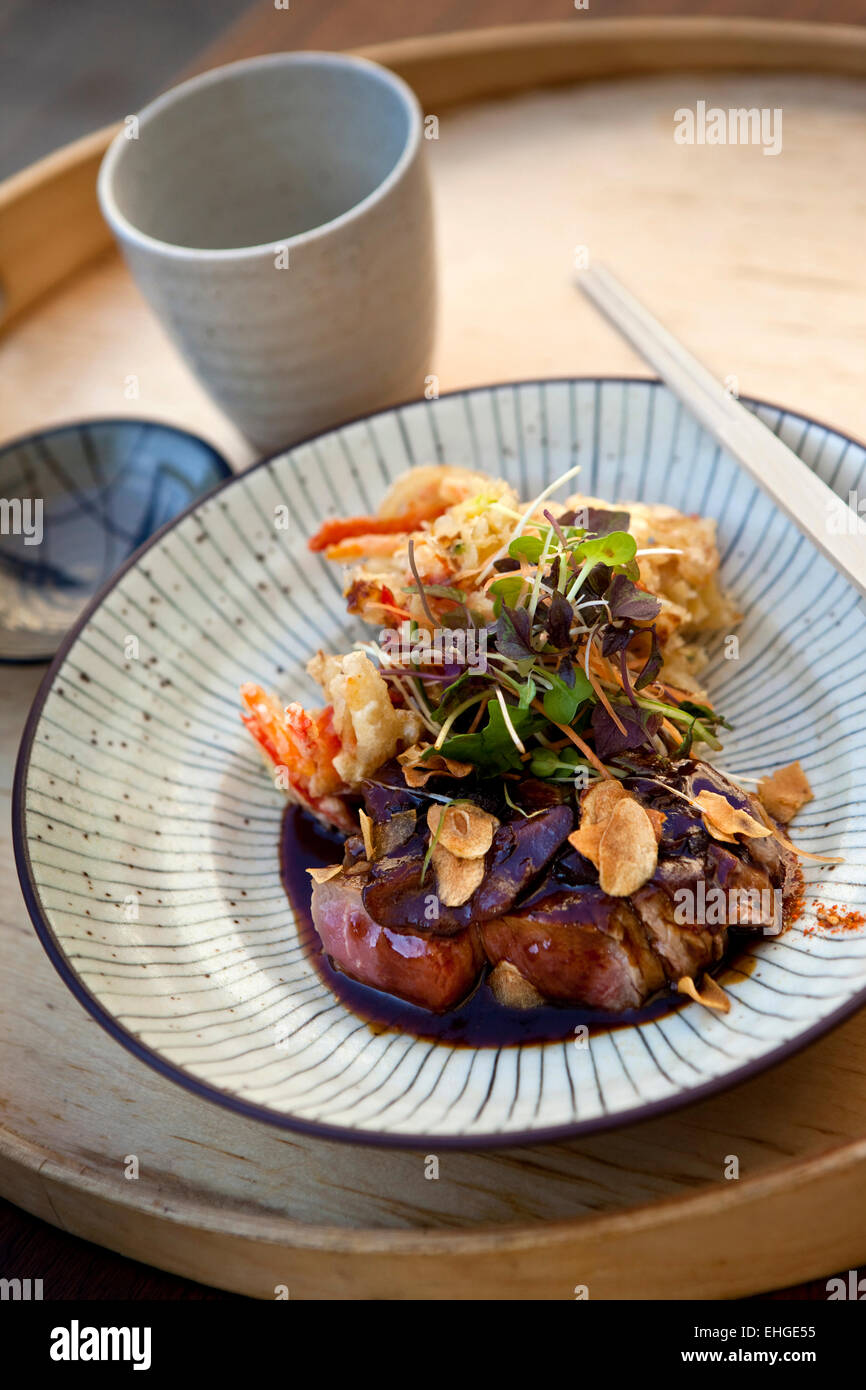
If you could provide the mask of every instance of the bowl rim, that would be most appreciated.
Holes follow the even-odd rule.
[[[174,106],[182,105],[190,94],[217,85],[225,79],[268,68],[288,70],[306,67],[357,72],[386,88],[401,101],[407,118],[406,139],[392,167],[368,194],[330,220],[292,235],[250,245],[215,248],[188,246],[164,240],[140,229],[121,209],[115,194],[115,178],[118,166],[131,143],[121,128],[111,141],[99,166],[96,189],[100,210],[112,232],[122,244],[166,258],[200,264],[246,262],[260,259],[264,253],[272,254],[275,247],[292,249],[320,240],[358,220],[390,194],[405,177],[421,149],[423,136],[423,112],[415,92],[399,74],[361,55],[315,50],[298,50],[259,55],[224,64],[176,84],[136,112],[140,126]]]
[[[43,429],[36,429],[0,442],[0,467],[4,463],[7,453],[16,449],[65,434],[75,434],[87,429],[102,426],[129,426],[147,429],[158,428],[197,444],[211,454],[220,477],[206,492],[200,493],[191,505],[196,505],[212,490],[223,485],[237,475],[221,450],[209,440],[194,431],[167,421],[136,416],[99,416],[60,422]],[[42,665],[53,660],[55,653],[49,655],[19,656],[0,655],[0,666],[25,666]],[[97,593],[107,592],[107,586],[101,586]]]
[[[131,416],[105,416],[83,417],[58,422],[42,429],[36,429],[0,441],[0,459],[10,449],[24,446],[37,440],[55,437],[61,434],[102,426],[121,427],[132,426],[163,429],[198,443],[214,455],[227,480],[236,475],[222,451],[209,440],[195,431],[168,421],[153,418],[129,415]]]
[[[387,1133],[307,1120],[240,1097],[237,1093],[205,1081],[134,1036],[86,986],[68,960],[42,908],[25,830],[25,804],[30,760],[36,729],[53,682],[77,637],[123,576],[164,536],[200,506],[239,479],[312,442],[356,424],[420,404],[434,405],[436,400],[415,397],[384,409],[365,413],[261,457],[247,469],[224,480],[156,531],[103,585],[65,637],[40,684],[27,717],[18,752],[12,790],[12,834],[16,866],[25,904],[43,948],[69,990],[110,1036],[154,1070],[195,1095],[248,1118],[324,1140],[387,1148],[419,1149],[435,1145],[442,1149],[467,1151],[535,1145],[586,1136],[650,1120],[716,1095],[770,1070],[835,1029],[866,1004],[866,985],[814,1024],[769,1051],[701,1085],[613,1113],[539,1129],[485,1132],[478,1135]],[[654,390],[669,390],[658,377],[619,375],[568,375],[514,379],[474,385],[442,393],[438,400],[517,387],[586,383],[635,385]],[[818,428],[864,450],[866,443],[808,415],[758,398],[740,397],[744,401]]]

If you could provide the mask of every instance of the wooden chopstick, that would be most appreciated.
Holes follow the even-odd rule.
[[[739,463],[780,509],[854,587],[866,598],[866,536],[859,518],[791,449],[723,387],[647,309],[602,266],[594,265],[578,274],[578,287],[619,330],[705,428]],[[833,532],[828,528],[831,515],[835,517]]]

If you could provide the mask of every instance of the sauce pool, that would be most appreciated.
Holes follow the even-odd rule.
[[[573,1038],[578,1027],[587,1027],[590,1036],[656,1020],[675,1013],[689,1002],[685,996],[666,990],[639,1008],[616,1013],[550,1004],[527,1010],[509,1010],[497,1003],[484,976],[472,995],[457,1008],[439,1015],[362,984],[336,969],[325,953],[310,916],[312,882],[306,869],[327,866],[342,860],[343,842],[339,834],[330,834],[295,806],[288,805],[282,821],[280,855],[282,880],[297,921],[301,944],[316,971],[332,993],[374,1032],[401,1032],[425,1040],[477,1048],[563,1041]]]

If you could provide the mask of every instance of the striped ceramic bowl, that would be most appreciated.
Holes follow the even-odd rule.
[[[47,951],[74,993],[117,1040],[175,1081],[225,1106],[277,1124],[357,1141],[466,1146],[564,1136],[635,1120],[727,1087],[792,1053],[866,1002],[866,932],[826,932],[816,925],[814,903],[866,907],[866,758],[859,732],[866,702],[864,612],[856,594],[659,384],[640,380],[553,380],[479,388],[365,418],[261,463],[188,511],[140,551],[97,600],[62,647],[30,714],[17,772],[14,825],[20,874],[29,909]],[[327,515],[371,510],[390,481],[409,466],[434,460],[467,464],[503,475],[527,497],[578,461],[585,493],[657,501],[718,518],[724,582],[743,611],[738,662],[715,653],[707,684],[734,725],[721,762],[733,776],[761,773],[800,758],[816,796],[797,820],[797,841],[808,850],[845,857],[842,865],[806,863],[806,912],[782,938],[752,938],[725,1017],[691,1004],[672,1014],[573,1041],[495,1048],[458,1047],[369,1028],[331,995],[310,961],[281,885],[277,855],[282,805],[238,719],[237,688],[251,676],[288,698],[317,702],[304,662],[317,647],[343,651],[357,634],[346,614],[337,574],[304,543]],[[844,498],[866,473],[866,451],[850,439],[799,416],[761,405],[760,416]],[[273,524],[286,508],[293,522],[288,533]]]

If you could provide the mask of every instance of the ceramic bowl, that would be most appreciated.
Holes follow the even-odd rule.
[[[391,402],[423,394],[435,327],[435,273],[432,208],[421,107],[400,77],[364,59],[339,54],[298,52],[256,58],[209,71],[166,93],[128,122],[107,151],[97,182],[101,206],[140,288],[208,391],[249,439],[264,452]]]
[[[152,534],[231,473],[228,463],[210,444],[188,432],[157,422],[120,418],[70,424],[12,441],[0,447],[0,661],[46,660],[54,654],[61,639],[97,590]]]
[[[31,713],[18,766],[14,820],[20,876],[36,928],[65,981],[108,1031],[145,1062],[212,1101],[274,1124],[358,1142],[464,1147],[535,1142],[635,1121],[730,1086],[791,1054],[866,1002],[866,931],[825,932],[816,926],[815,901],[866,908],[866,762],[862,750],[866,619],[858,595],[660,384],[643,380],[558,380],[479,388],[369,417],[265,461],[195,507],[132,562],[65,643]],[[737,661],[715,644],[708,685],[734,726],[718,763],[735,777],[759,774],[800,758],[816,796],[796,819],[795,840],[810,852],[845,856],[841,865],[805,861],[806,908],[799,922],[779,937],[752,937],[725,984],[733,1005],[727,1016],[687,1003],[676,1012],[570,1041],[496,1048],[452,1045],[370,1027],[330,994],[315,967],[281,885],[278,856],[282,802],[238,718],[238,685],[250,677],[290,699],[319,703],[304,662],[317,647],[344,652],[353,635],[337,573],[305,544],[327,515],[371,511],[390,480],[415,464],[438,459],[502,473],[526,498],[578,462],[582,491],[611,498],[644,498],[717,518],[724,581],[742,611]],[[866,477],[866,450],[832,430],[783,410],[760,406],[760,416],[844,497]],[[141,659],[125,660],[121,639],[141,633]],[[289,535],[273,522],[288,506],[295,523]]]

